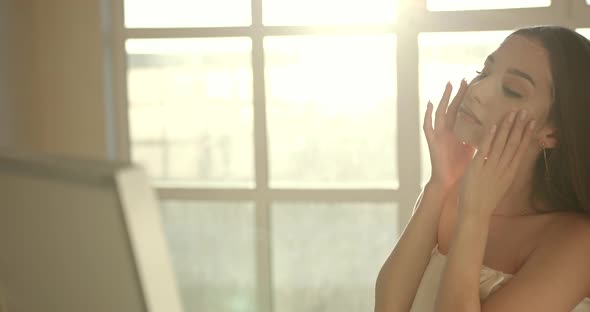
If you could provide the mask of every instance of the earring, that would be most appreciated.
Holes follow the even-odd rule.
[[[546,168],[545,175],[545,179],[548,180],[549,180],[549,170],[547,156],[545,145],[543,141],[541,141],[541,145],[543,149],[544,160],[545,164],[545,170]]]

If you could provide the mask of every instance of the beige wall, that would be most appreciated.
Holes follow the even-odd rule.
[[[102,36],[100,26],[100,5],[102,0],[0,0],[0,37],[3,47],[0,51],[0,68],[8,68],[0,74],[0,144],[20,149],[30,149],[44,152],[102,158],[106,157],[105,120],[103,77]]]
[[[28,9],[32,6],[32,0],[0,0],[0,147],[12,146],[22,148],[30,144],[31,139],[28,135],[24,111],[30,106],[32,90],[32,75],[34,55],[32,11]]]
[[[39,118],[41,129],[36,129],[42,143],[43,150],[48,152],[101,157],[105,156],[104,101],[103,96],[102,41],[100,29],[100,0],[95,0],[37,0],[35,9],[36,33],[36,93],[35,98],[36,109],[35,113]]]

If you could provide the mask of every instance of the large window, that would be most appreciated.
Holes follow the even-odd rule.
[[[314,311],[372,311],[376,274],[396,243],[409,218],[418,193],[430,174],[430,162],[421,126],[427,100],[437,104],[447,80],[457,87],[461,78],[471,79],[484,60],[512,30],[524,25],[555,24],[576,26],[583,35],[590,36],[590,7],[577,0],[468,1],[464,0],[362,0],[218,0],[214,1],[160,0],[119,0],[123,19],[116,25],[122,34],[118,45],[125,60],[117,71],[125,85],[126,132],[128,157],[146,168],[161,199],[163,220],[186,311],[259,311],[263,312]]]

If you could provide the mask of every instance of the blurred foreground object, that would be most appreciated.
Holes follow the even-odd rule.
[[[7,310],[11,312],[83,311],[88,312],[108,311],[135,312],[182,312],[181,306],[162,228],[156,197],[143,170],[130,164],[0,151],[0,281]]]

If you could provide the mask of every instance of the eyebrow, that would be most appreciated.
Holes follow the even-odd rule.
[[[518,76],[527,80],[535,87],[537,86],[531,76],[524,72],[520,70],[514,68],[510,68],[507,72]],[[489,55],[486,59],[485,64],[489,63],[493,64],[495,61],[492,55]]]

